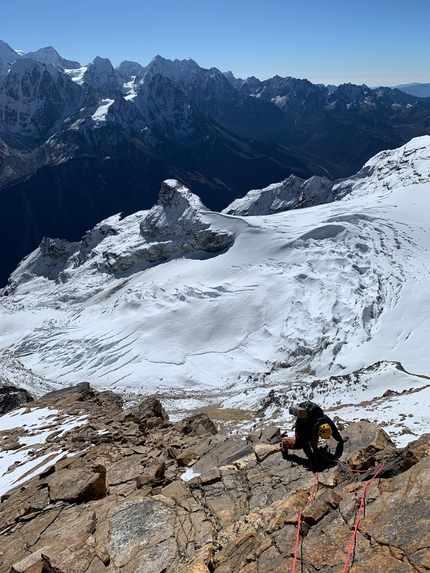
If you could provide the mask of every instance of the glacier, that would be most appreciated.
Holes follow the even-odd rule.
[[[120,213],[101,222],[77,243],[45,238],[40,247],[23,260],[0,294],[0,376],[13,382],[19,374],[21,385],[36,393],[88,380],[96,389],[112,389],[131,399],[142,394],[157,394],[174,414],[205,406],[247,412],[245,424],[252,425],[258,418],[286,424],[289,416],[284,405],[305,396],[314,399],[343,419],[360,419],[364,414],[386,424],[400,443],[425,430],[430,422],[430,357],[426,348],[430,333],[430,136],[423,136],[398,149],[378,154],[354,177],[336,183],[332,202],[270,214],[234,215],[209,211],[187,188],[172,179],[164,183],[156,206],[125,217]],[[402,410],[416,414],[409,426],[397,427]]]

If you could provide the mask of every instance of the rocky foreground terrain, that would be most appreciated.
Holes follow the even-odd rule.
[[[18,485],[2,494],[0,506],[0,573],[256,573],[296,571],[325,573],[346,571],[345,566],[364,486],[369,483],[348,570],[355,572],[414,573],[430,571],[430,479],[430,433],[398,450],[384,431],[375,424],[364,420],[339,428],[348,439],[341,453],[335,442],[329,442],[315,474],[308,468],[300,450],[286,459],[280,451],[280,429],[273,427],[261,429],[244,439],[219,434],[210,419],[203,413],[172,424],[158,399],[149,397],[133,407],[124,408],[122,398],[111,392],[97,392],[84,383],[22,405],[16,416],[52,410],[43,428],[46,438],[39,443],[29,424],[0,432],[0,473],[3,477],[15,471],[20,461],[7,468],[3,465],[8,453],[30,446],[28,457],[42,460],[34,465],[30,476],[22,475]],[[63,421],[80,418],[81,423],[68,431],[60,431]],[[347,467],[362,471],[354,473],[333,461],[337,455]],[[297,538],[299,514],[301,509],[301,538]]]

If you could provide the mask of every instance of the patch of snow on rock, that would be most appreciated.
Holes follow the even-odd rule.
[[[86,416],[74,417],[70,416],[66,417],[61,416],[61,420],[57,420],[60,411],[47,408],[35,408],[31,407],[16,409],[0,417],[0,430],[4,441],[16,428],[21,429],[17,438],[18,448],[2,450],[0,440],[0,496],[12,488],[16,487],[34,475],[40,474],[44,469],[53,464],[65,455],[73,455],[63,449],[45,454],[41,456],[34,456],[34,447],[38,444],[44,444],[51,433],[55,432],[64,433],[87,422]]]

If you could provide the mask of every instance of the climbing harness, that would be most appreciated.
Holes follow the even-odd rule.
[[[367,481],[363,489],[361,500],[356,519],[344,566],[342,572],[342,573],[346,573],[348,568],[352,552],[355,545],[357,533],[365,500],[366,492],[368,487],[379,474],[382,470],[385,464],[381,464],[378,466],[365,470],[355,470],[349,467],[338,460],[332,460],[325,458],[331,461],[336,461],[337,464],[352,473],[368,473],[373,471],[375,472],[371,479]],[[297,556],[300,543],[301,533],[301,525],[303,508],[300,508],[298,516],[298,520],[296,537],[293,562],[291,573],[295,573],[297,561]],[[311,490],[307,500],[306,506],[311,502],[318,480],[318,472],[316,472]],[[302,563],[303,566],[303,559],[301,559]]]

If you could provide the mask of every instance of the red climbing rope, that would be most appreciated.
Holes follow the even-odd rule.
[[[375,474],[364,486],[360,504],[356,519],[354,528],[347,555],[342,573],[346,573],[352,552],[355,544],[359,523],[361,519],[361,513],[364,505],[367,487],[369,486],[381,471],[385,464],[380,464],[379,466],[365,470],[355,470],[344,464],[338,460],[331,460],[325,456],[320,452],[328,461],[336,461],[336,463],[351,473],[369,473],[375,470]],[[298,521],[295,545],[293,563],[291,573],[295,573],[297,559],[297,555],[300,542],[301,523],[303,510],[301,507],[298,516]],[[315,473],[314,482],[307,500],[306,506],[312,499],[318,478],[318,473]]]
[[[354,547],[358,528],[361,517],[361,514],[365,499],[366,492],[367,488],[377,476],[383,468],[385,464],[381,464],[381,465],[377,467],[367,471],[377,470],[373,476],[364,486],[360,504],[355,524],[353,533],[349,547],[347,556],[342,573],[346,573],[348,567],[351,554]],[[351,472],[360,472],[363,470],[353,470],[349,468]]]
[[[371,479],[364,486],[360,504],[351,540],[349,547],[347,556],[342,573],[346,573],[353,548],[354,547],[362,510],[364,504],[366,492],[367,488],[382,470],[385,464],[381,464],[373,468],[363,470],[359,470],[353,469],[338,460],[331,460],[325,456],[322,452],[320,452],[322,456],[326,459],[330,461],[336,461],[337,464],[352,473],[369,473],[375,470],[375,473]]]
[[[312,499],[315,488],[317,484],[318,478],[318,473],[317,471],[314,475],[314,481],[308,497],[306,505],[310,503]]]
[[[302,517],[302,508],[300,508],[298,516],[298,522],[297,529],[295,546],[293,562],[292,569],[292,573],[295,573],[297,559],[297,555],[300,541],[301,519]]]
[[[291,573],[295,573],[296,566],[297,560],[297,555],[300,542],[300,536],[301,526],[302,514],[303,510],[300,508],[298,516],[298,520],[296,538],[294,553],[293,563]],[[314,481],[307,500],[306,505],[310,503],[312,499],[313,495],[318,479],[318,473],[316,472],[314,476]]]

